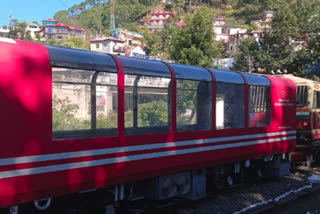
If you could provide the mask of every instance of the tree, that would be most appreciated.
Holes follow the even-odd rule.
[[[62,23],[66,24],[70,24],[70,21],[68,17],[68,11],[64,10],[60,10],[62,11],[59,11],[55,14],[53,18],[57,20]]]
[[[162,126],[167,124],[168,118],[168,104],[166,101],[162,100],[155,100],[150,102],[139,104],[138,109],[139,107],[139,125],[142,126]]]
[[[294,11],[297,17],[298,28],[297,33],[297,41],[301,41],[301,48],[297,52],[292,65],[291,68],[295,73],[296,75],[303,76],[307,76],[311,77],[315,75],[320,76],[319,72],[315,72],[315,65],[319,64],[320,54],[320,6],[318,0],[300,0],[295,4]]]
[[[255,64],[257,61],[257,55],[259,52],[259,45],[257,41],[253,38],[246,38],[248,39],[241,40],[240,44],[238,46],[238,53],[235,57],[235,61],[233,64],[233,70],[246,71],[251,71],[254,66],[254,62]]]
[[[75,120],[75,116],[74,116],[79,108],[76,104],[71,104],[71,102],[67,96],[65,99],[61,99],[55,96],[53,98],[53,130],[65,130],[72,129]]]
[[[22,22],[16,21],[16,24],[10,28],[9,34],[10,38],[19,39],[24,40],[26,36],[26,32],[27,24],[26,22]]]
[[[26,32],[25,40],[29,41],[33,41],[33,39],[30,32],[28,32],[30,31]]]
[[[206,66],[212,66],[213,62],[213,58],[217,57],[221,53],[222,48],[214,39],[214,34],[212,24],[215,16],[213,12],[207,7],[202,6],[197,11],[194,15],[188,15],[186,18],[187,27],[178,28],[177,26],[172,27],[171,32],[171,37],[168,43],[168,48],[169,56],[174,60],[179,63],[184,64]]]
[[[90,49],[90,45],[89,42],[81,38],[77,37],[71,37],[71,38],[61,41],[58,45],[71,48],[81,49],[88,50]]]
[[[145,47],[144,50],[145,50],[147,55],[158,56],[161,52],[163,48],[162,38],[161,35],[157,34],[151,34],[148,32],[144,32],[144,43]]]

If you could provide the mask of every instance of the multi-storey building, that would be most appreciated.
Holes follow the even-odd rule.
[[[40,27],[37,23],[31,22],[26,22],[27,25],[26,30],[26,34],[29,34],[30,35],[32,39],[36,39],[36,33],[39,32],[40,28]]]
[[[274,12],[272,11],[266,11],[265,14],[265,16],[263,20],[259,19],[261,20],[253,20],[252,19],[251,24],[253,24],[257,25],[259,31],[260,30],[270,30],[271,28],[272,19]]]
[[[105,53],[116,54],[121,55],[125,55],[127,49],[125,46],[126,41],[124,40],[112,37],[102,37],[104,38],[99,38],[90,40],[90,50],[93,51]]]
[[[263,34],[264,31],[258,30],[256,31],[254,31],[242,33],[237,33],[233,35],[230,35],[229,42],[228,41],[227,51],[228,51],[230,56],[232,57],[236,54],[240,40],[245,39],[251,37],[256,39],[257,40],[264,35]]]
[[[162,29],[167,22],[167,21],[171,16],[172,18],[173,13],[172,12],[164,11],[159,11],[157,12],[153,12],[151,15],[151,19],[146,21],[144,24],[150,31],[155,31],[159,29]]]
[[[41,33],[42,37],[46,40],[51,39],[60,40],[67,39],[71,37],[79,37],[85,39],[86,37],[86,32],[84,28],[80,27],[76,27],[61,23],[58,22],[58,20],[50,19],[41,20],[43,25],[42,25],[39,32]]]
[[[112,32],[115,38],[120,38],[118,39],[124,40],[126,41],[126,45],[134,47],[139,46],[143,45],[142,44],[143,35],[141,33],[129,31],[125,29],[119,27],[114,29],[113,28]]]

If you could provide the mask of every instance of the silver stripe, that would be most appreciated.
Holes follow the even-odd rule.
[[[89,167],[125,162],[155,158],[170,156],[176,155],[189,154],[199,152],[211,151],[216,150],[232,148],[247,146],[256,145],[265,143],[269,143],[286,140],[292,140],[296,139],[296,136],[292,136],[290,137],[281,137],[277,138],[254,141],[249,141],[237,143],[229,144],[217,145],[205,147],[184,149],[178,150],[168,151],[153,153],[134,155],[114,158],[110,158],[98,160],[87,161],[72,163],[56,165],[42,167],[38,167],[26,169],[15,170],[0,172],[0,179],[21,176],[52,172],[59,171]]]
[[[75,152],[60,153],[41,155],[8,158],[0,159],[0,166],[5,165],[17,164],[38,162],[54,160],[59,160],[73,158],[91,156],[111,154],[116,153],[137,151],[141,151],[151,149],[156,149],[172,147],[188,146],[189,145],[201,144],[216,143],[225,141],[242,140],[258,138],[263,137],[270,137],[274,136],[283,135],[296,134],[296,131],[285,131],[281,132],[277,132],[265,134],[259,134],[238,136],[226,137],[215,138],[195,140],[183,141],[173,142],[169,142],[153,144],[140,145],[136,146],[122,147],[103,149],[91,150]]]

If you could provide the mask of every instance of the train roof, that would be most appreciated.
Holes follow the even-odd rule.
[[[268,86],[270,85],[270,80],[267,76],[236,72],[221,70],[210,68],[211,69],[187,65],[175,64],[168,64],[161,61],[149,60],[144,59],[120,56],[116,56],[122,63],[124,74],[150,76],[171,78],[172,75],[170,69],[173,68],[177,79],[183,79],[203,81],[213,81],[237,84],[261,85]],[[117,64],[113,56],[109,54],[76,49],[46,45],[45,47],[49,54],[52,67],[69,68],[84,70],[89,70],[103,72],[108,72],[117,73],[119,69]],[[42,44],[33,43],[17,40],[9,40],[4,43],[12,43],[12,49],[17,42],[21,49],[28,49],[29,46],[42,46]]]
[[[290,79],[293,81],[298,85],[307,85],[312,88],[316,90],[320,90],[320,82],[319,82],[312,80],[308,79],[295,76],[291,74],[287,74],[285,75],[280,75],[277,77],[282,77]]]

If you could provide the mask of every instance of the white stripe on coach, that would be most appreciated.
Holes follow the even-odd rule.
[[[288,132],[282,131],[284,132],[278,132],[263,134],[246,135],[240,136],[225,137],[205,139],[184,141],[149,144],[133,146],[102,149],[90,150],[74,152],[58,153],[41,155],[18,157],[0,159],[0,166],[7,165],[40,162],[54,160],[59,160],[73,158],[90,156],[103,155],[115,153],[125,152],[140,151],[151,149],[157,149],[171,147],[177,147],[197,144],[220,143],[218,142],[237,140],[242,140],[258,138],[263,137],[270,137],[274,136],[283,135],[296,134],[296,131],[286,131]]]
[[[79,162],[63,164],[54,165],[42,167],[37,167],[25,169],[6,171],[0,172],[0,179],[29,175],[44,173],[59,171],[89,167],[118,163],[125,162],[155,158],[170,156],[176,155],[189,154],[199,152],[210,151],[230,148],[234,148],[253,145],[257,145],[259,144],[276,142],[286,140],[292,140],[296,139],[296,136],[292,136],[290,137],[282,137],[270,139],[251,141],[229,144],[217,145],[205,147],[193,148],[176,150],[144,154],[133,155],[129,156],[120,157],[97,160]]]

